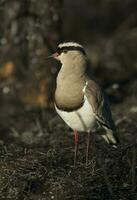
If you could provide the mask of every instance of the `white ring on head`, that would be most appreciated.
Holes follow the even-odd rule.
[[[66,47],[80,47],[84,49],[83,46],[78,43],[74,42],[65,42],[58,45],[59,48]]]

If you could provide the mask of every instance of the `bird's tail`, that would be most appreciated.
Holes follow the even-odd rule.
[[[116,146],[119,142],[118,135],[117,137],[117,132],[110,129],[106,129],[106,133],[102,135],[102,136],[108,144],[111,144],[116,147]]]

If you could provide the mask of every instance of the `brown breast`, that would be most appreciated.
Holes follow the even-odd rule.
[[[84,99],[84,95],[82,90],[85,82],[83,77],[80,78],[72,75],[68,78],[65,77],[60,79],[60,77],[58,77],[57,82],[57,86],[55,94],[55,103],[58,108],[62,110],[70,111],[75,110],[79,108],[83,105]]]

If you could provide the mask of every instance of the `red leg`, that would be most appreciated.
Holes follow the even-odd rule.
[[[75,146],[74,159],[74,168],[76,165],[77,158],[78,144],[78,134],[77,130],[74,130],[74,138]]]
[[[89,152],[90,138],[90,131],[88,131],[87,134],[88,134],[87,137],[87,141],[86,154],[86,168],[88,166],[88,162]]]

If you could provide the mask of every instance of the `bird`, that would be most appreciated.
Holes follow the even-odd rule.
[[[53,58],[59,61],[61,65],[61,67],[57,76],[56,83],[55,98],[55,109],[59,115],[69,127],[73,130],[74,134],[75,149],[74,152],[74,166],[76,166],[78,146],[78,142],[79,132],[83,132],[87,133],[86,163],[86,167],[88,165],[89,143],[90,145],[89,139],[93,129],[98,126],[101,126],[104,130],[105,128],[105,132],[102,136],[108,144],[117,145],[118,141],[117,133],[115,125],[112,116],[107,96],[105,92],[102,88],[97,82],[94,77],[89,77],[87,73],[88,59],[86,52],[83,46],[76,42],[63,42],[58,45],[56,52],[48,57]]]

